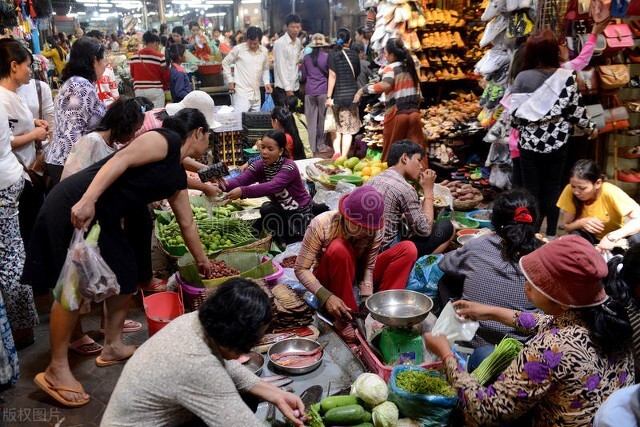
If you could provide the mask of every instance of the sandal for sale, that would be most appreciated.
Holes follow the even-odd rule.
[[[635,159],[640,158],[640,146],[636,146],[631,148],[624,147],[620,147],[618,150],[618,156],[621,157],[629,159]]]
[[[84,336],[77,340],[69,344],[69,350],[84,356],[94,355],[98,354],[102,351],[103,347],[102,345],[96,342],[90,337],[88,335],[84,335]]]

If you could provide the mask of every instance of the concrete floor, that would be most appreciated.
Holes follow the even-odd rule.
[[[37,373],[44,371],[50,358],[49,345],[49,322],[50,298],[41,296],[36,302],[40,316],[40,323],[35,329],[36,343],[18,352],[20,367],[20,379],[12,388],[0,395],[4,401],[0,406],[0,426],[60,426],[64,427],[79,426],[98,426],[110,397],[123,368],[122,364],[104,368],[96,367],[95,356],[82,356],[70,351],[70,363],[74,374],[92,399],[88,404],[79,408],[66,408],[43,392],[34,384],[33,379]],[[141,322],[144,326],[142,330],[135,333],[125,334],[125,343],[140,345],[148,338],[148,334],[140,296],[136,295],[132,304],[128,318]],[[100,332],[100,307],[96,305],[91,312],[83,316],[83,324],[85,331],[98,342],[103,343],[104,338]]]

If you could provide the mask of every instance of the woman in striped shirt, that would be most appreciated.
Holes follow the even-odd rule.
[[[425,146],[419,107],[421,99],[420,84],[415,65],[409,51],[404,46],[400,39],[390,39],[384,49],[388,65],[383,69],[381,82],[367,85],[357,91],[354,102],[358,104],[363,93],[372,94],[379,94],[384,93],[386,97],[386,106],[383,135],[384,141],[382,156],[382,161],[386,161],[390,146],[396,141],[403,139],[408,139],[420,145],[424,150]]]

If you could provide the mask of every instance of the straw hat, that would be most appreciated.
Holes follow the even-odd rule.
[[[330,47],[330,44],[327,43],[323,34],[319,33],[315,33],[312,37],[312,41],[308,44],[308,47],[314,48],[325,47]]]

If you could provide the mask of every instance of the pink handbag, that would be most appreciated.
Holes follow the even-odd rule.
[[[607,26],[604,31],[604,35],[606,39],[607,47],[605,50],[605,54],[614,54],[628,47],[634,47],[634,42],[631,30],[627,24],[613,24]]]

